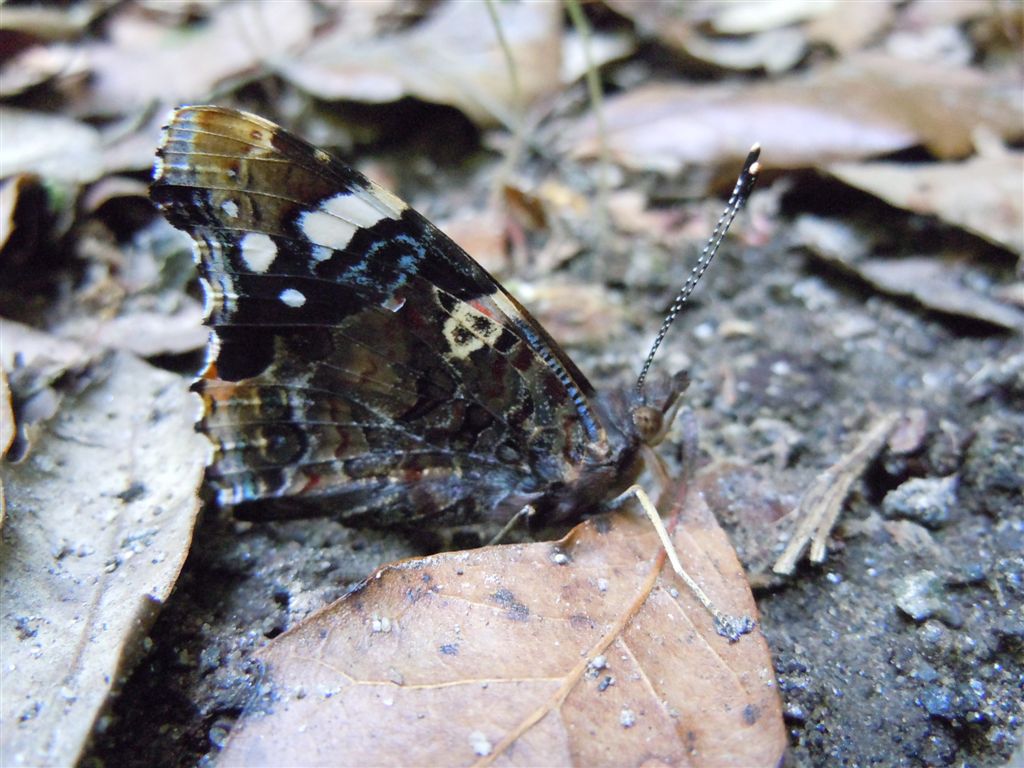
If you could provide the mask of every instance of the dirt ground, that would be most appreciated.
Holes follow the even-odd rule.
[[[885,297],[823,265],[793,241],[784,222],[771,240],[755,248],[729,244],[668,346],[669,359],[688,357],[693,382],[686,398],[701,428],[702,465],[699,486],[734,540],[755,584],[762,624],[773,651],[791,741],[790,760],[797,765],[1004,765],[1017,747],[1021,725],[1024,541],[1021,489],[1024,485],[1024,352],[1019,337]],[[386,561],[431,550],[438,543],[343,527],[327,520],[247,524],[210,509],[202,520],[179,585],[150,634],[152,650],[126,683],[84,765],[185,765],[210,761],[261,679],[250,653]],[[856,482],[821,567],[802,565],[791,578],[774,577],[767,568],[791,526],[783,519],[815,476],[849,450],[874,415],[888,411],[914,415],[918,439],[906,455],[884,449]],[[613,347],[576,355],[586,370],[627,372],[641,342],[629,337]],[[871,209],[879,227],[910,227],[902,214]],[[723,335],[722,325],[746,321],[743,334]],[[858,328],[852,337],[837,336],[837,328]],[[652,321],[657,310],[637,293]],[[736,394],[726,402],[726,381]]]
[[[111,348],[173,381],[169,388],[183,394],[203,361],[199,287],[189,251],[145,197],[162,111],[174,104],[216,102],[262,114],[343,155],[447,230],[536,315],[599,389],[632,387],[649,344],[720,211],[747,145],[764,143],[759,186],[655,360],[656,372],[688,371],[687,410],[657,452],[680,478],[684,422],[698,425],[700,453],[687,467],[747,569],[776,670],[793,766],[1024,766],[1024,319],[1020,86],[1021,16],[1018,4],[951,2],[793,3],[588,3],[587,12],[601,39],[609,162],[603,163],[583,67],[564,75],[578,36],[560,3],[497,3],[520,76],[515,88],[496,34],[474,41],[452,18],[485,11],[475,3],[80,3],[81,15],[20,4],[2,56],[3,160],[0,315],[52,340],[74,342],[73,360],[44,383],[54,411],[38,418],[43,435],[54,413],[74,419],[78,394],[102,381]],[[329,518],[251,523],[211,504],[171,558],[188,556],[176,585],[172,566],[161,587],[174,592],[131,617],[141,628],[160,609],[138,650],[129,628],[114,653],[124,666],[79,766],[213,766],[234,725],[267,686],[253,653],[392,560],[486,543],[486,530],[395,532],[347,528]],[[94,569],[75,586],[122,578],[126,544],[110,558],[46,530],[40,555],[23,548],[17,523],[45,519],[31,482],[15,481],[1,544],[44,575],[65,578],[67,562]],[[772,570],[798,525],[808,489],[836,487],[850,481],[820,564],[801,557],[790,576]],[[26,610],[4,628],[25,652],[59,621]],[[31,690],[3,728],[32,731],[44,697]],[[18,420],[24,416],[15,360],[0,348]],[[133,483],[102,502],[116,513],[146,491]],[[886,419],[895,425],[878,446],[858,455],[864,436]],[[70,753],[77,755],[96,714],[90,709]],[[793,17],[760,13],[759,5],[786,6]],[[119,446],[104,457],[112,466],[131,452]],[[31,748],[55,740],[40,727]],[[131,599],[154,595],[147,581]]]

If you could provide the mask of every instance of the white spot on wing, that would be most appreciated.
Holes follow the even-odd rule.
[[[237,203],[232,200],[226,200],[222,203],[221,208],[226,215],[231,218],[234,218],[238,216],[239,209]]]
[[[264,233],[248,232],[239,243],[242,259],[248,269],[257,274],[265,273],[277,256],[277,247],[271,238]]]
[[[406,206],[397,197],[379,189],[338,194],[321,203],[316,210],[303,213],[299,220],[301,230],[311,242],[336,250],[344,249],[359,229],[373,226],[384,218],[398,219]]]
[[[331,248],[319,245],[314,245],[311,249],[311,257],[314,262],[322,262],[330,259],[334,252]]]
[[[302,307],[306,302],[306,298],[303,293],[293,288],[288,288],[281,291],[278,298],[289,307],[296,308]]]

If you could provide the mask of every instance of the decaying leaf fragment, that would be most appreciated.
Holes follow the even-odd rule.
[[[1024,186],[1021,181],[1023,160],[1021,153],[1008,152],[999,156],[979,156],[960,163],[940,163],[928,166],[890,163],[842,163],[829,166],[829,172],[846,183],[875,195],[898,207],[921,214],[933,215],[1019,255],[1024,253]]]
[[[763,637],[757,631],[732,644],[716,634],[709,615],[672,575],[649,522],[629,515],[617,514],[582,524],[559,542],[501,546],[439,555],[385,566],[358,589],[274,641],[264,653],[269,694],[244,716],[219,759],[218,765],[439,765],[777,765],[786,741],[771,663]],[[704,503],[694,494],[673,537],[684,565],[724,613],[755,615],[756,610],[740,564]]]

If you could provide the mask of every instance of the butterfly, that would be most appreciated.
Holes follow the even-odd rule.
[[[633,485],[643,466],[643,448],[662,441],[680,398],[682,378],[674,378],[659,397],[647,394],[644,382],[656,348],[750,190],[757,172],[756,151],[749,156],[720,226],[662,328],[635,389],[599,392],[529,312],[464,250],[408,205],[337,159],[261,117],[215,106],[186,106],[173,111],[157,151],[150,197],[170,222],[192,237],[206,300],[206,322],[212,329],[206,365],[194,387],[204,402],[198,427],[213,444],[206,480],[220,504],[240,508],[271,504],[276,515],[332,514],[349,525],[408,528],[511,520],[525,510],[532,526],[571,521],[602,508]]]

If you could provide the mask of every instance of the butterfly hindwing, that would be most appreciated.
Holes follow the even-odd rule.
[[[170,221],[193,238],[206,291],[208,323],[215,329],[208,364],[197,386],[205,405],[199,428],[211,438],[216,452],[207,478],[225,504],[282,498],[298,506],[331,504],[327,512],[377,525],[410,525],[422,519],[453,522],[506,517],[518,507],[575,480],[584,465],[609,453],[605,421],[594,412],[592,386],[532,317],[464,251],[405,203],[322,151],[257,116],[214,107],[185,107],[174,112],[159,149],[151,195]]]

